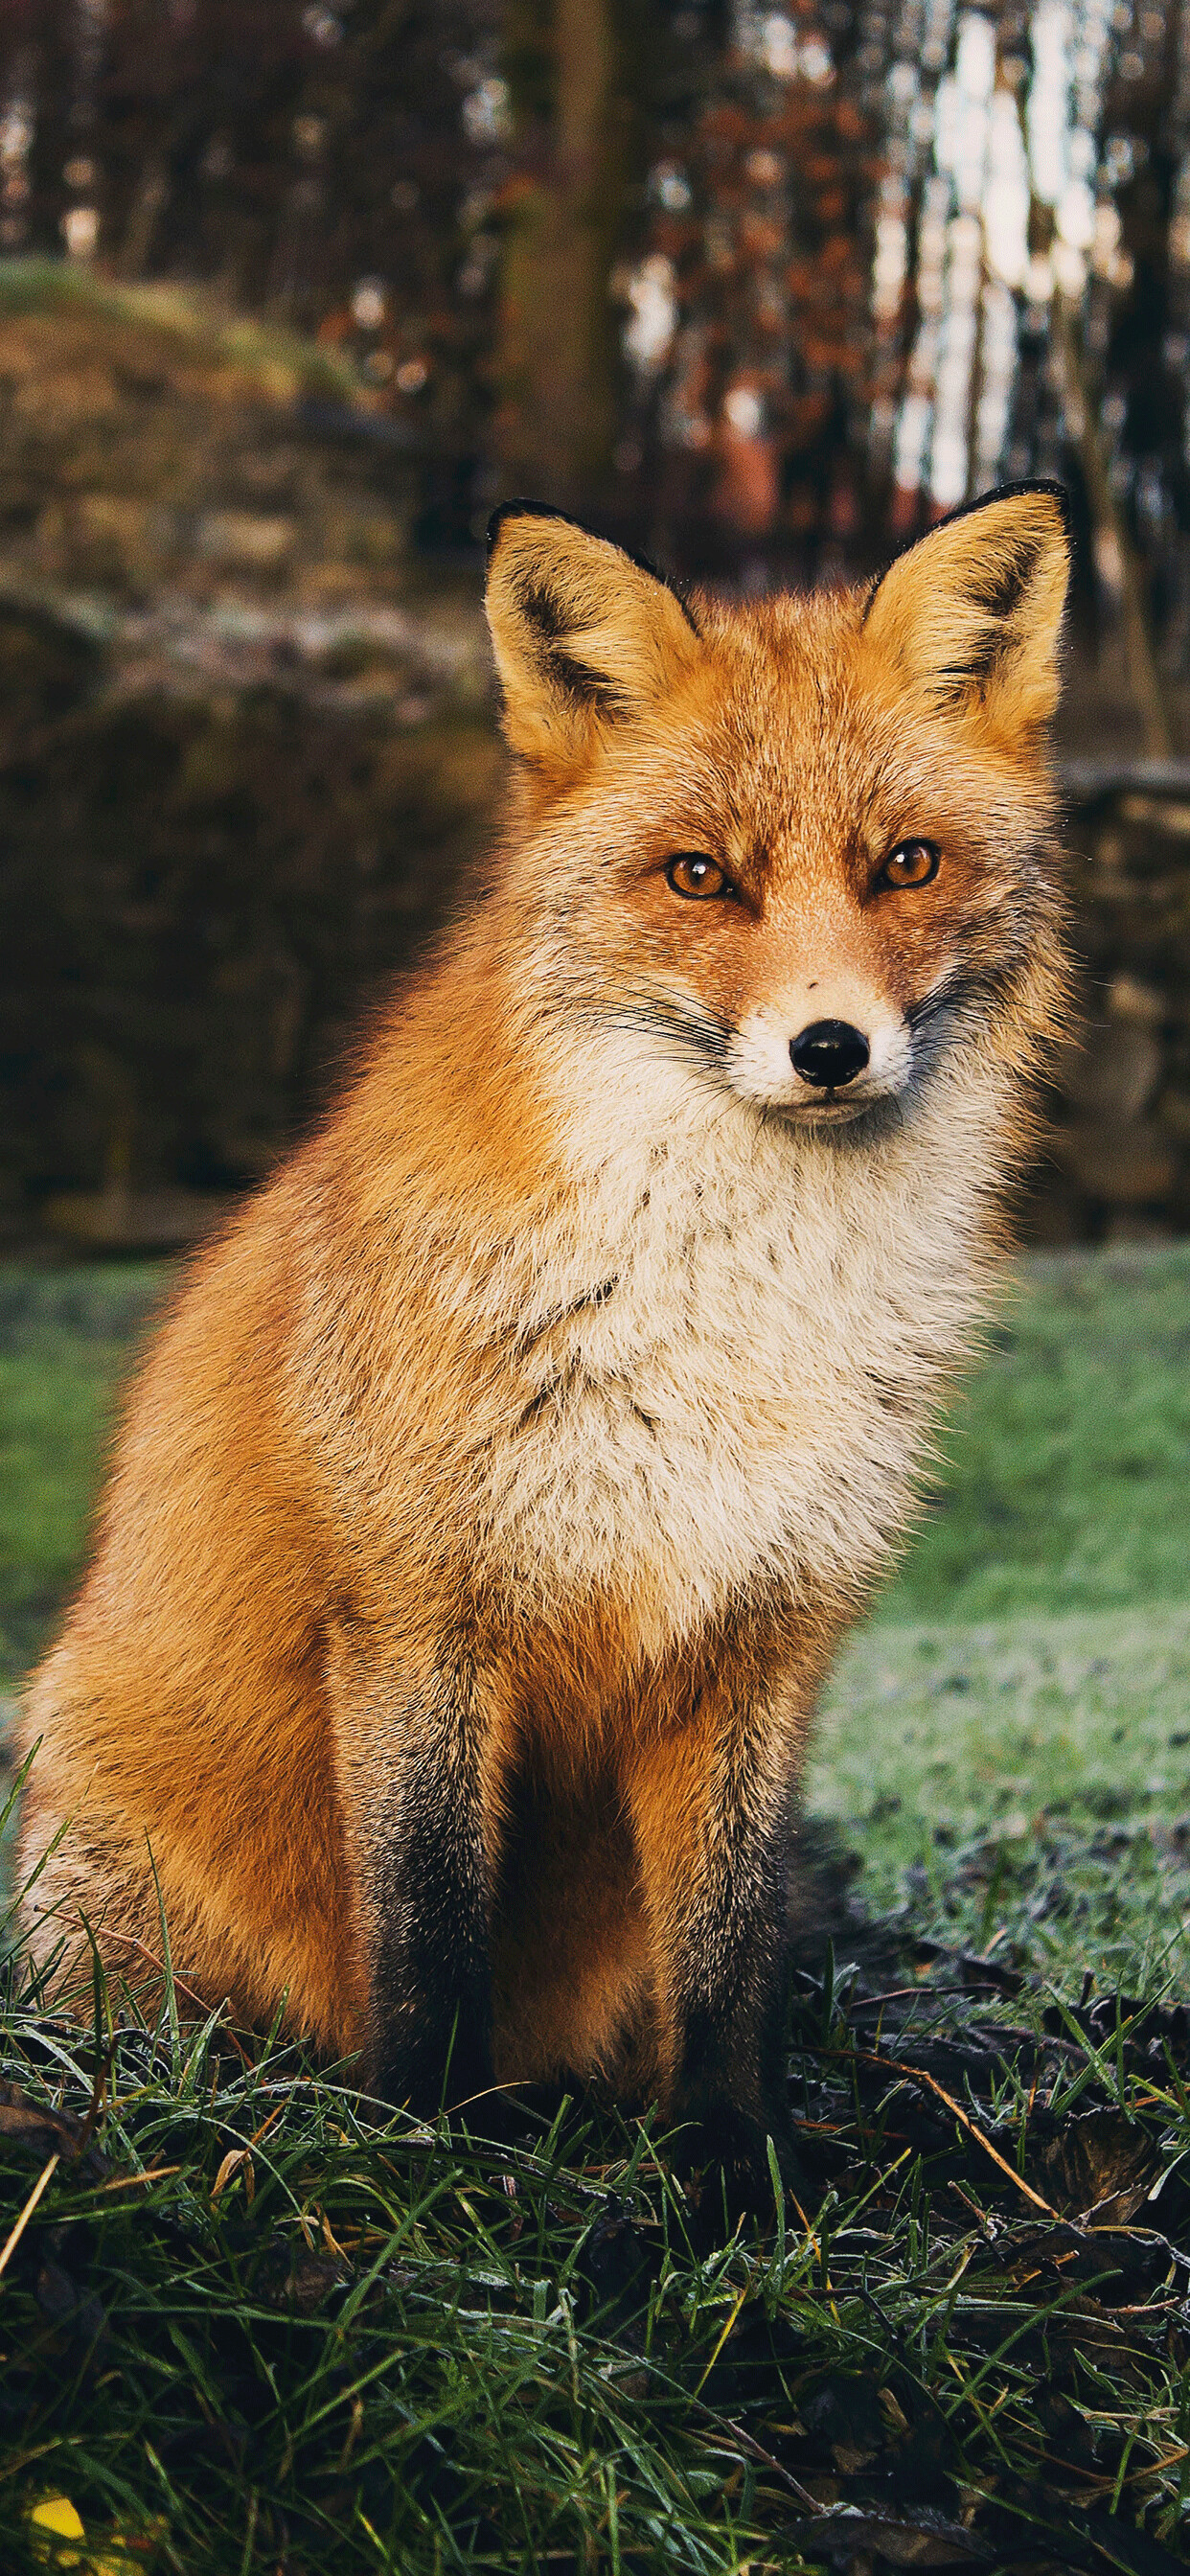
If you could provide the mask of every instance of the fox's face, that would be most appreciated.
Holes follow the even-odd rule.
[[[511,895],[531,931],[544,1003],[595,1028],[637,1031],[645,1048],[755,1108],[822,1131],[897,1100],[905,1111],[936,1065],[979,1029],[1010,1014],[1040,949],[1053,942],[1052,801],[1043,734],[1058,694],[1055,661],[1068,569],[1064,511],[1054,486],[1004,493],[936,528],[868,590],[734,608],[700,597],[686,605],[653,574],[564,519],[511,505],[495,522],[488,604],[510,742],[526,764],[526,831],[511,859]]]

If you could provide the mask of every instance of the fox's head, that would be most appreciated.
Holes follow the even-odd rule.
[[[993,1032],[1022,1069],[1060,991],[1052,790],[1044,736],[1058,696],[1057,651],[1068,576],[1068,527],[1060,488],[1041,484],[1003,490],[937,526],[864,589],[733,606],[698,594],[686,602],[649,568],[557,514],[512,502],[494,518],[487,604],[509,743],[524,767],[523,805],[504,888],[534,956],[538,1005],[596,1029],[634,1032],[642,1050],[767,1113],[822,1130],[898,1101],[906,1114],[938,1065]]]

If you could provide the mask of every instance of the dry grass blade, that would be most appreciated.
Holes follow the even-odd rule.
[[[856,2055],[861,2061],[882,2071],[897,2074],[926,2089],[939,2099],[971,2138],[1031,2204],[1056,2223],[1059,2215],[1045,2198],[1035,2191],[982,2133],[954,2097],[927,2070],[868,2051],[856,2050]]]
[[[3,2275],[60,2162],[60,2151],[55,2151],[48,2160],[0,2250],[0,2275]]]

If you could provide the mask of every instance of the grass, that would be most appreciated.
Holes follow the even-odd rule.
[[[127,1370],[132,1343],[162,1286],[161,1267],[145,1264],[48,1273],[0,1270],[0,1674],[12,1681],[27,1668],[45,1641],[59,1606],[81,1565],[118,1386]]]
[[[160,341],[176,357],[210,367],[232,366],[281,400],[307,390],[351,401],[359,393],[359,379],[348,358],[283,326],[221,311],[216,298],[174,283],[120,283],[85,265],[58,258],[30,256],[0,258],[0,315],[68,316],[120,327]]]
[[[1161,1825],[1190,1815],[1190,1600],[1043,1617],[1035,1613],[974,1626],[878,1623],[846,1645],[832,1678],[811,1786],[814,1811],[846,1820],[866,1851],[869,1901],[890,1901],[900,1873],[933,1845],[951,1846],[991,1827],[1007,1837],[1024,1836],[1036,1816],[1091,1825],[1132,1817]]]
[[[1044,1257],[1022,1265],[1015,1294],[990,1342],[986,1364],[956,1405],[943,1444],[947,1472],[899,1580],[881,1602],[882,1620],[986,1621],[1038,1612],[1094,1611],[1190,1597],[1185,1518],[1190,1490],[1190,1245]]]
[[[948,1481],[876,1619],[846,1647],[831,1686],[811,1788],[817,1873],[792,2005],[791,2100],[802,2121],[804,2188],[766,2231],[728,2226],[711,2181],[679,2183],[664,2138],[593,2104],[515,2113],[499,2144],[470,2132],[465,2113],[419,2129],[283,2047],[95,1990],[80,2021],[51,2016],[10,1960],[0,2056],[0,2565],[206,2576],[349,2576],[349,2571],[751,2571],[929,2566],[1161,2576],[1186,2562],[1190,2523],[1190,2020],[1182,1925],[1190,1916],[1190,1596],[1185,1539],[1190,1468],[1190,1250],[1036,1263],[950,1433]],[[35,1648],[78,1559],[115,1379],[157,1282],[150,1271],[11,1275],[0,1294],[0,1617],[12,1673]],[[68,2498],[87,2536],[58,2541],[29,2512]],[[864,1850],[858,1879],[838,1853],[838,1819]]]
[[[983,1831],[1022,1835],[1039,1812],[1091,1835],[1113,1818],[1174,1826],[1190,1806],[1190,1247],[1042,1258],[1023,1266],[1013,1303],[993,1336],[984,1365],[957,1402],[942,1442],[946,1470],[904,1565],[870,1623],[845,1645],[826,1692],[809,1792],[812,1811],[841,1820],[862,1842],[870,1902],[889,1902],[904,1870]]]
[[[803,2122],[804,2194],[760,2237],[681,2186],[650,2127],[570,2106],[491,2145],[456,2118],[426,2129],[381,2112],[287,2051],[123,2009],[113,2028],[101,1995],[92,2029],[49,2017],[14,1987],[5,2016],[0,2169],[16,2220],[46,2185],[8,2259],[0,2293],[0,2510],[13,2568],[46,2564],[29,2511],[66,2498],[89,2539],[56,2563],[109,2571],[426,2571],[727,2571],[969,2564],[1008,2569],[1173,2570],[1190,2492],[1188,2115],[1184,2015],[1115,1994],[1059,2009],[1047,1988],[902,1929],[902,1967],[824,1965],[797,1980],[792,2087]],[[964,1860],[966,1900],[993,1914],[1023,1893],[989,1854]],[[1029,1903],[1070,1887],[1063,1854],[1029,1855]]]

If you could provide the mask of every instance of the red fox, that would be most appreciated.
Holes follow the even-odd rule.
[[[193,1266],[132,1390],[85,1583],[27,1698],[26,1742],[39,1742],[22,1824],[23,1872],[59,1838],[25,1905],[33,1955],[61,1986],[61,1937],[85,1915],[113,1972],[161,1958],[158,1880],[177,1973],[191,1991],[354,2053],[375,2093],[423,2112],[498,2084],[576,2076],[659,2104],[756,2190],[792,2155],[780,2048],[791,1820],[814,1700],[833,1650],[904,1534],[938,1393],[969,1343],[1004,1241],[1003,1195],[1032,1137],[1031,1078],[1066,1012],[1062,906],[1047,748],[1069,556],[1061,489],[1014,486],[941,523],[863,589],[738,606],[674,588],[560,514],[514,501],[494,517],[486,604],[515,772],[505,831],[469,909],[399,996],[339,1106]]]

